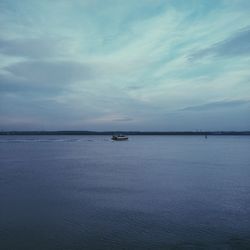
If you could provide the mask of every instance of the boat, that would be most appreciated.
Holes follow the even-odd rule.
[[[124,135],[113,135],[111,139],[113,140],[120,141],[128,140],[128,137]]]

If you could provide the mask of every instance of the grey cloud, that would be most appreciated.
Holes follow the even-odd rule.
[[[60,48],[64,41],[60,40],[51,38],[37,38],[35,39],[11,39],[13,40],[0,39],[0,53],[12,56],[18,56],[30,58],[45,58],[50,57],[54,55],[60,54],[63,50],[61,49]]]
[[[24,93],[28,95],[32,94],[33,95],[37,95],[46,94],[46,96],[50,96],[63,90],[65,86],[60,86],[53,84],[45,84],[45,85],[32,81],[28,79],[24,79],[7,75],[0,75],[0,95],[6,93],[12,93],[21,94],[23,95]]]
[[[84,84],[84,80],[93,79],[96,75],[95,67],[86,63],[84,63],[69,61],[26,61],[12,64],[2,69],[0,73],[0,92],[25,92],[31,94],[38,94],[41,92],[49,96],[53,95],[57,92],[68,90],[72,90],[73,88],[72,84],[78,82]]]
[[[250,104],[250,100],[233,100],[229,101],[222,101],[212,102],[200,105],[186,107],[182,109],[178,110],[181,111],[208,111],[218,109],[224,109],[238,107],[243,105],[247,105]]]
[[[128,86],[127,89],[130,90],[139,90],[145,88],[145,86],[133,85],[135,86]]]
[[[17,79],[14,77],[8,76],[10,75],[5,75],[1,74],[0,77],[0,91],[1,93],[6,92],[16,92],[21,91],[26,88],[27,83],[22,79]],[[28,87],[30,87],[29,85]]]
[[[53,82],[56,84],[58,82],[64,82],[68,83],[70,81],[86,79],[91,78],[92,74],[92,68],[88,65],[83,63],[66,61],[48,62],[50,61],[29,61],[25,62],[17,63],[5,68],[5,69],[14,75],[17,76],[29,79],[30,80],[39,81],[44,83],[47,81]]]
[[[117,118],[111,119],[112,121],[117,122],[129,122],[134,120],[134,119],[127,117],[123,117],[125,118]]]
[[[202,50],[197,51],[189,56],[189,60],[194,60],[205,57],[210,55],[217,56],[241,56],[250,55],[250,29],[249,29],[239,32],[238,32],[227,39],[218,43],[217,43],[210,47]]]
[[[3,91],[31,91],[39,90],[50,91],[59,91],[63,89],[72,83],[76,81],[83,81],[87,79],[93,78],[95,76],[94,71],[92,67],[86,64],[75,62],[57,62],[35,61],[30,61],[26,62],[22,62],[14,64],[3,69],[9,73],[5,75],[0,75],[0,89]]]

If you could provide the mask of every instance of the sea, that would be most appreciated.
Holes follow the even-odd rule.
[[[250,249],[250,136],[210,136],[206,139],[202,136],[129,136],[129,141],[112,141],[109,136],[44,136],[0,136],[0,250],[152,250],[183,249]]]

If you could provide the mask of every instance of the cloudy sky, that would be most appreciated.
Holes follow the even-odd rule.
[[[71,0],[0,0],[0,130],[159,130],[250,130],[250,0],[244,0]]]

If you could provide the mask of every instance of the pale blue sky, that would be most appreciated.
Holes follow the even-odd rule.
[[[127,0],[22,0],[0,0],[0,130],[7,130],[167,130],[250,130],[250,0]]]

